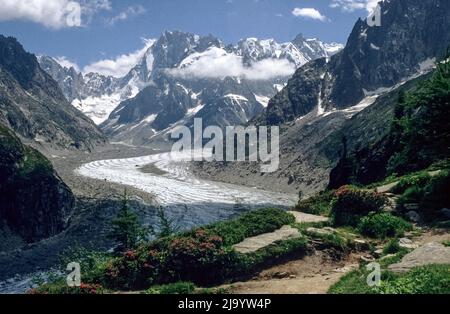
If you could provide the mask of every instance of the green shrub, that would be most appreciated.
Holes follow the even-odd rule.
[[[405,231],[412,230],[412,225],[401,218],[392,215],[388,213],[371,213],[366,217],[362,218],[358,226],[358,230],[364,235],[375,238],[383,239],[389,237],[403,236]]]
[[[450,158],[446,158],[441,160],[440,160],[433,163],[428,169],[429,171],[433,171],[445,169],[450,169]]]
[[[330,288],[329,293],[334,294],[450,294],[450,265],[429,265],[415,268],[404,274],[399,275],[384,271],[382,275],[380,287],[369,287],[366,282],[369,272],[364,268],[352,272],[346,275],[338,282]]]
[[[387,198],[384,196],[375,192],[357,189],[349,186],[344,186],[337,190],[332,205],[332,211],[331,215],[334,225],[339,226],[357,226],[361,218],[372,212],[379,212],[387,202]]]
[[[200,285],[209,285],[222,282],[229,274],[230,270],[236,262],[237,256],[232,249],[224,247],[222,238],[216,235],[211,236],[204,230],[198,229],[193,237],[176,238],[171,241],[168,249],[165,253],[165,260],[162,266],[162,272],[164,275],[163,281],[190,281]]]
[[[381,285],[377,290],[378,293],[389,294],[450,294],[450,265],[431,265],[429,266],[418,267],[413,269],[405,275],[396,277],[391,280],[383,281]]]
[[[245,214],[234,220],[218,223],[182,234],[159,239],[148,244],[142,246],[135,250],[130,250],[107,264],[105,275],[105,286],[116,289],[133,290],[146,289],[152,285],[163,284],[182,281],[207,286],[220,283],[229,278],[250,270],[258,264],[259,260],[248,260],[232,249],[232,245],[236,244],[249,237],[273,231],[285,225],[294,223],[295,218],[286,212],[278,209],[265,209]],[[289,252],[294,248],[288,243],[283,243],[279,248],[266,251],[264,258],[275,257]]]
[[[439,217],[438,211],[443,208],[449,208],[450,206],[450,188],[450,178],[449,171],[448,170],[440,172],[440,174],[430,179],[426,185],[422,186],[414,186],[407,189],[405,191],[398,201],[398,208],[401,212],[406,210],[404,208],[406,204],[416,203],[419,204],[420,212],[423,217],[428,220],[433,220]]]
[[[428,210],[433,211],[439,210],[443,208],[450,208],[450,170],[445,170],[447,171],[442,171],[439,175],[431,180],[424,189],[424,193],[423,198],[421,205],[424,208]]]
[[[147,292],[147,294],[160,294],[164,295],[183,294],[185,295],[194,293],[196,288],[194,284],[190,282],[176,282],[178,283],[174,283],[160,286],[155,286],[150,288]]]
[[[401,249],[398,238],[390,240],[384,248],[383,250],[383,254],[387,255],[390,254],[394,254],[398,253]]]
[[[80,287],[69,287],[65,280],[58,280],[60,281],[49,284],[45,284],[35,289],[31,289],[27,294],[42,294],[59,295],[64,294],[62,295],[68,294],[72,295],[76,294],[85,295],[92,295],[103,294],[107,293],[107,290],[103,288],[100,284],[88,284],[82,283]]]
[[[423,173],[416,174],[412,176],[406,176],[400,179],[399,183],[391,190],[392,193],[399,194],[404,194],[407,189],[415,187],[419,187],[420,188],[425,186],[431,181],[432,177],[426,172],[421,172]]]
[[[325,191],[327,192],[322,192],[309,198],[305,200],[300,200],[296,207],[296,210],[306,213],[317,215],[329,216],[331,211],[331,203],[333,199],[334,194],[330,191]]]
[[[103,277],[108,263],[111,259],[110,254],[89,249],[80,247],[73,247],[75,248],[70,248],[63,253],[61,257],[61,265],[64,265],[64,267],[70,263],[75,262],[80,264],[80,268],[82,273],[82,277],[83,281],[88,282],[103,282]],[[65,272],[66,268],[61,270]]]
[[[163,260],[163,255],[159,251],[146,246],[142,246],[138,250],[125,252],[123,256],[113,259],[107,264],[104,276],[104,281],[106,286],[111,289],[130,290],[138,290],[145,289],[154,284],[156,284],[161,272],[161,264]]]
[[[418,187],[409,187],[400,198],[398,202],[399,205],[402,205],[414,203],[420,203],[424,193],[422,188]]]

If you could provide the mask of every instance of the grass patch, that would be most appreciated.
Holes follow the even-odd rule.
[[[429,265],[415,268],[404,274],[396,274],[386,271],[382,272],[381,285],[378,287],[370,287],[367,283],[367,277],[370,272],[364,268],[352,272],[343,277],[340,281],[331,287],[329,291],[330,294],[450,294],[450,265]]]
[[[332,286],[328,292],[330,294],[371,294],[375,293],[367,284],[366,279],[368,274],[362,270],[356,270],[347,274],[340,279],[337,283]]]
[[[404,176],[400,179],[397,185],[392,189],[391,190],[392,193],[397,194],[403,194],[404,192],[410,188],[415,187],[423,187],[427,185],[432,179],[432,178],[427,171],[422,171],[417,173]]]
[[[146,294],[160,294],[164,295],[185,294],[194,294],[196,288],[194,284],[190,282],[179,282],[170,284],[165,285],[157,286],[152,287],[146,291]]]
[[[396,238],[391,240],[390,240],[383,249],[383,254],[386,255],[390,254],[394,254],[398,253],[401,249],[399,242],[400,241]]]
[[[393,276],[387,280],[382,282],[381,287],[377,288],[377,293],[388,294],[450,294],[450,265],[431,265],[429,266],[418,267],[413,269],[405,275]]]

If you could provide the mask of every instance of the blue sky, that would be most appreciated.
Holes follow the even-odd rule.
[[[292,40],[298,33],[303,33],[307,38],[315,37],[328,42],[334,41],[344,43],[355,22],[358,17],[366,17],[371,4],[377,0],[14,0],[0,0],[0,34],[17,37],[26,49],[34,53],[66,58],[77,64],[82,68],[103,59],[114,61],[120,55],[126,56],[143,48],[143,38],[157,38],[165,30],[178,30],[201,34],[213,34],[228,43],[233,43],[245,37],[274,38],[280,42]],[[72,12],[73,4],[78,5],[81,12],[80,19],[76,19],[69,23],[67,19],[68,12]],[[29,8],[31,2],[35,7]]]

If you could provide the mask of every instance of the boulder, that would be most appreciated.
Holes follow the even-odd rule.
[[[407,238],[401,238],[399,241],[399,246],[402,248],[411,249],[415,249],[419,246],[416,244],[411,240]]]
[[[288,213],[292,214],[295,217],[296,223],[311,223],[326,222],[330,219],[329,218],[321,216],[313,215],[305,213],[294,211],[289,211]]]
[[[410,270],[415,267],[437,264],[450,264],[450,247],[447,247],[442,244],[434,242],[432,242],[416,249],[412,252],[408,254],[403,258],[401,262],[391,265],[387,268],[391,271],[396,272],[406,272]]]
[[[331,235],[335,233],[335,230],[330,230],[327,228],[320,229],[318,228],[312,228],[312,227],[307,229],[307,233],[311,234],[320,235]]]
[[[406,215],[407,218],[411,221],[417,223],[421,222],[421,218],[419,214],[415,211],[409,211]]]
[[[440,210],[440,214],[447,219],[450,219],[450,209],[446,208],[444,208]]]

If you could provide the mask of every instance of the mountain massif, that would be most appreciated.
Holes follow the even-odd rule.
[[[62,67],[55,59],[48,57],[39,57],[40,65],[58,81],[66,96],[72,104],[98,123],[103,122],[100,127],[114,140],[140,145],[161,141],[166,143],[169,130],[178,125],[191,125],[194,118],[202,117],[205,124],[223,126],[235,124],[244,124],[262,112],[271,97],[277,93],[286,83],[289,76],[299,67],[312,60],[333,55],[343,47],[338,44],[325,44],[315,39],[305,39],[301,34],[291,42],[279,44],[274,40],[245,39],[234,45],[227,45],[213,36],[201,36],[180,32],[165,32],[159,39],[153,42],[137,63],[124,78],[107,77],[92,73],[84,75],[72,69]]]

